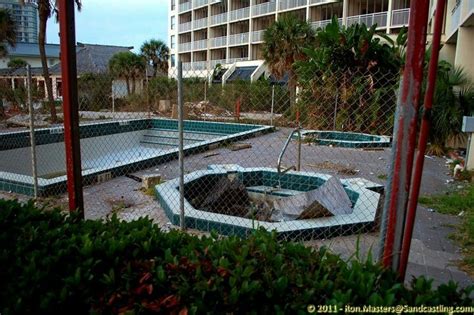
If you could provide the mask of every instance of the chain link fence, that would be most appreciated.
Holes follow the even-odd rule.
[[[184,215],[187,228],[195,233],[207,233],[214,230],[221,234],[244,236],[259,227],[274,230],[283,238],[310,242],[316,245],[329,245],[339,253],[351,255],[362,241],[369,247],[376,245],[389,163],[389,150],[393,128],[399,74],[357,69],[318,70],[302,67],[291,80],[286,76],[278,78],[265,71],[256,79],[252,74],[258,70],[244,67],[218,67],[211,71],[195,71],[184,67],[182,83],[183,87]],[[102,219],[115,215],[126,220],[147,216],[166,229],[179,227],[181,211],[179,193],[178,72],[170,70],[168,75],[149,75],[150,71],[125,78],[117,78],[105,73],[84,73],[78,77],[82,165],[86,219]],[[2,97],[8,124],[16,125],[12,130],[3,126],[0,164],[2,191],[33,195],[34,190],[33,164],[37,170],[39,201],[66,208],[66,172],[62,122],[60,78],[53,78],[57,117],[54,122],[39,74],[33,72],[31,99],[35,118],[36,162],[32,163],[28,108],[26,72],[2,82],[9,94]]]

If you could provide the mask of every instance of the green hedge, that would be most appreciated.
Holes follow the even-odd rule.
[[[260,230],[246,240],[232,237],[219,240],[216,236],[199,238],[178,232],[163,233],[148,218],[126,223],[114,218],[106,222],[79,220],[75,215],[65,216],[58,211],[36,210],[32,204],[20,205],[16,201],[0,201],[0,314],[21,314],[126,313],[177,313],[186,310],[190,313],[233,314],[247,313],[262,314],[271,313],[306,314],[307,304],[350,305],[394,305],[398,304],[417,305],[473,305],[469,296],[473,289],[460,289],[453,282],[432,290],[430,281],[420,277],[413,281],[413,289],[408,289],[397,282],[394,274],[368,262],[353,261],[349,264],[324,249],[316,251],[295,243],[278,242],[273,234]]]

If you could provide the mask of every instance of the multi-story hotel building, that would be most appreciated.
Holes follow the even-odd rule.
[[[463,68],[464,71],[474,83],[474,60],[473,56],[474,50],[474,0],[448,0],[445,15],[444,33],[442,37],[442,48],[440,52],[440,58],[448,61],[455,66]],[[431,2],[430,19],[429,21],[431,29],[434,25],[434,16],[436,5],[436,1],[432,0]]]
[[[410,0],[259,0],[169,0],[169,40],[171,52],[171,71],[173,71],[177,60],[181,60],[183,64],[183,70],[206,71],[214,68],[217,64],[228,65],[243,61],[262,61],[262,52],[263,32],[269,25],[283,15],[291,13],[302,19],[309,21],[316,28],[327,25],[333,16],[337,16],[341,24],[346,25],[357,23],[364,23],[369,26],[376,24],[379,32],[396,33],[402,27],[408,25]]]
[[[37,8],[34,2],[30,1],[25,1],[25,5],[21,5],[19,0],[0,0],[0,8],[6,9],[10,11],[16,23],[17,27],[17,41],[23,43],[38,43],[38,15]]]

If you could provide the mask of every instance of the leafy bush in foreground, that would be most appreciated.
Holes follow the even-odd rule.
[[[415,279],[411,290],[397,282],[393,273],[369,262],[353,261],[349,264],[324,249],[316,251],[295,243],[279,242],[273,234],[259,231],[245,240],[233,237],[222,239],[204,237],[200,239],[180,232],[163,233],[146,218],[129,223],[121,222],[115,218],[103,223],[96,221],[80,221],[75,215],[65,216],[57,211],[36,210],[31,204],[21,205],[16,202],[0,200],[0,310],[1,314],[106,313],[149,313],[153,312],[170,313],[188,312],[193,313],[299,313],[304,314],[308,304],[350,305],[394,305],[398,304],[417,305],[473,305],[469,296],[472,289],[460,289],[453,282],[432,290],[431,282],[423,278]]]

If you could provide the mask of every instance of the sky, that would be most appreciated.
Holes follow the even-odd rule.
[[[153,38],[162,40],[168,43],[167,34],[168,22],[168,0],[82,0],[83,6],[81,11],[76,13],[76,41],[84,43],[95,44],[103,44],[123,46],[134,46],[134,50],[138,52],[142,43]],[[59,27],[54,18],[48,20],[47,35],[47,43],[59,43],[58,31]]]

